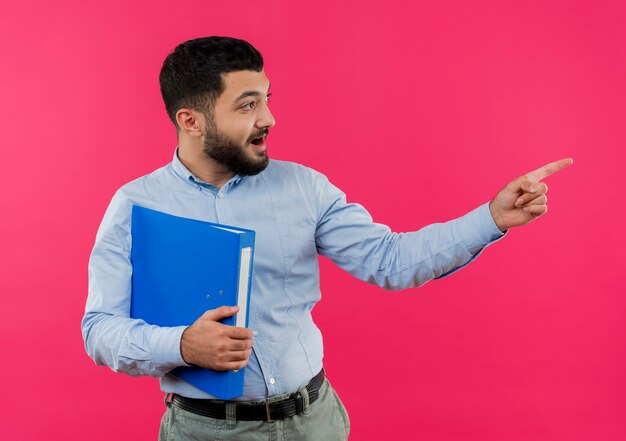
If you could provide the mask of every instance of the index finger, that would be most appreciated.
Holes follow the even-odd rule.
[[[252,339],[252,330],[246,328],[226,325],[227,329],[226,333],[230,338],[240,340]]]
[[[547,164],[540,168],[526,174],[529,180],[533,182],[538,182],[550,175],[555,173],[569,166],[573,163],[573,158],[565,158],[554,162]]]

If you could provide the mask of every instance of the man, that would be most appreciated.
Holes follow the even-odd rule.
[[[270,83],[263,70],[263,60],[258,51],[245,41],[224,37],[210,37],[188,41],[178,46],[165,60],[159,77],[166,109],[177,130],[179,145],[170,164],[121,188],[114,197],[99,228],[89,267],[89,294],[82,326],[87,353],[98,363],[131,375],[160,376],[162,389],[167,395],[167,408],[161,423],[161,439],[252,439],[344,440],[349,434],[349,419],[343,406],[325,377],[321,335],[309,313],[320,297],[317,254],[326,256],[356,277],[388,289],[411,288],[446,275],[469,263],[488,245],[502,237],[507,229],[527,223],[547,212],[546,185],[539,181],[573,162],[569,159],[554,162],[509,183],[494,199],[461,218],[408,233],[394,234],[386,226],[374,223],[363,207],[347,203],[345,196],[322,175],[301,165],[268,159],[266,142],[275,121],[268,107]],[[256,230],[256,246],[248,329],[222,325],[219,320],[237,313],[236,306],[207,311],[190,326],[165,328],[129,318],[132,268],[129,256],[132,245],[130,230],[131,209],[134,204],[180,216]],[[244,395],[233,401],[222,402],[167,373],[175,367],[195,365],[217,370],[245,369]]]

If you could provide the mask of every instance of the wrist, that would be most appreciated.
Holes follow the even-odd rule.
[[[489,204],[489,210],[492,217],[498,229],[503,233],[507,231],[509,227],[506,225],[500,213],[494,206],[494,201],[492,200]]]
[[[187,327],[181,335],[180,344],[180,355],[182,360],[188,365],[193,365],[193,361],[191,359],[191,354],[189,354],[188,333],[190,327]]]

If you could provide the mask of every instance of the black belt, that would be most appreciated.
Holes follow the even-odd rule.
[[[250,404],[245,402],[229,401],[235,404],[235,416],[236,420],[245,421],[272,421],[287,418],[301,413],[304,409],[304,398],[301,392],[295,392],[282,400],[271,402],[265,402]],[[171,403],[178,407],[192,413],[216,419],[226,419],[226,401],[217,400],[195,399],[184,397],[179,395],[173,394]],[[317,400],[319,396],[319,390],[323,383],[326,377],[323,369],[305,386],[309,396],[309,405]]]

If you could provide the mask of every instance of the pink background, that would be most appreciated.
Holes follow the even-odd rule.
[[[273,93],[272,109],[278,122],[268,143],[272,157],[300,162],[322,171],[353,200],[365,205],[376,219],[401,232],[458,216],[486,201],[506,182],[547,162],[572,155],[574,166],[550,178],[550,214],[486,250],[479,260],[453,277],[400,293],[388,293],[353,279],[326,261],[322,261],[324,299],[313,312],[325,335],[327,372],[351,414],[353,440],[409,439],[442,440],[626,440],[626,387],[623,165],[626,154],[626,12],[622,1],[457,1],[262,2],[66,1],[61,8],[50,1],[6,2],[0,13],[0,112],[1,282],[2,438],[12,440],[63,439],[68,440],[155,439],[163,406],[156,379],[128,377],[94,365],[84,352],[79,326],[86,296],[88,257],[104,210],[117,187],[170,161],[177,141],[162,105],[157,78],[163,58],[178,42],[205,35],[230,35],[250,40],[264,55]]]

